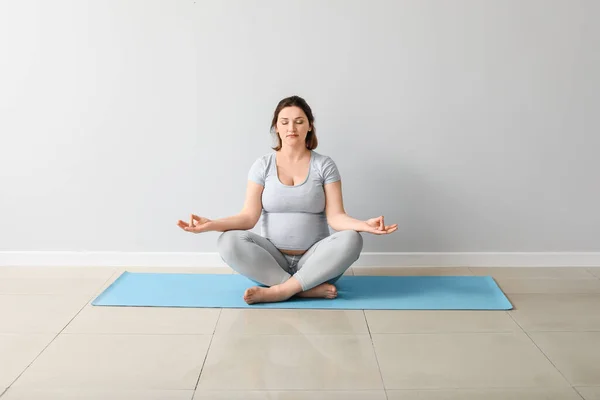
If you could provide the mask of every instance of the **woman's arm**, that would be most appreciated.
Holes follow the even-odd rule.
[[[366,223],[351,217],[346,213],[343,204],[341,181],[337,181],[329,184],[324,185],[326,201],[326,207],[325,211],[328,223],[330,227],[337,231],[350,230],[354,230],[358,232],[365,230]]]
[[[206,227],[204,231],[212,231],[223,232],[231,230],[248,230],[253,228],[255,224],[250,220],[249,216],[242,213],[228,217],[212,220],[206,223]]]
[[[213,231],[223,232],[231,230],[248,230],[253,228],[259,220],[262,209],[262,203],[261,198],[264,187],[252,181],[248,181],[245,200],[243,208],[239,214],[229,217],[210,221],[207,225],[208,230]]]
[[[397,230],[397,224],[388,226],[384,225],[384,220],[383,216],[378,217],[363,221],[351,217],[346,213],[343,205],[343,201],[341,185],[341,181],[337,181],[332,183],[324,185],[326,200],[326,208],[325,212],[329,226],[337,231],[352,230],[359,232],[367,232],[377,234],[387,234]]]

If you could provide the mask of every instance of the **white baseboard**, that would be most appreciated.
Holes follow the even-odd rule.
[[[446,252],[400,253],[386,252],[378,253],[363,253],[355,265],[360,266],[407,266],[460,267],[591,267],[600,266],[600,252]]]
[[[364,252],[353,266],[383,266],[478,267],[500,266],[505,267],[593,267],[600,266],[600,252],[452,252],[446,253],[426,252],[418,253],[404,252]],[[65,251],[0,251],[0,266],[36,266],[119,267],[213,267],[226,266],[217,253],[173,252],[87,252]]]

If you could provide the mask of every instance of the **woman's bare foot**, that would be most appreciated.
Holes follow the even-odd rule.
[[[323,283],[313,288],[308,290],[297,294],[298,297],[303,297],[320,298],[333,299],[337,297],[337,288],[332,284],[327,283]]]
[[[268,302],[278,302],[287,300],[291,297],[278,286],[266,287],[262,287],[256,286],[254,287],[248,288],[245,292],[243,297],[247,304],[261,303]]]

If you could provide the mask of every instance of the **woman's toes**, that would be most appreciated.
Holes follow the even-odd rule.
[[[328,283],[325,292],[325,298],[332,299],[336,297],[337,295],[337,288],[333,285]]]
[[[246,290],[243,297],[245,302],[248,304],[253,304],[255,301],[255,299],[258,288],[254,287],[251,287]]]

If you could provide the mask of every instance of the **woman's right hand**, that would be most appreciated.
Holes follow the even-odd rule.
[[[213,222],[209,219],[192,214],[191,214],[190,218],[190,222],[189,224],[181,220],[178,221],[177,224],[179,227],[188,232],[196,233],[200,233],[210,231],[210,223]]]

